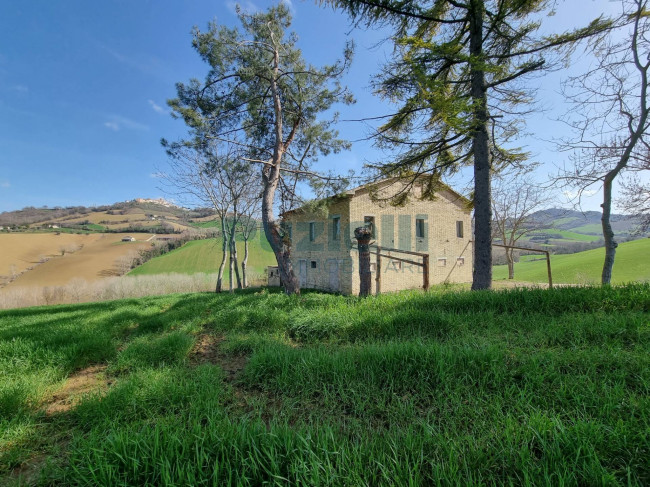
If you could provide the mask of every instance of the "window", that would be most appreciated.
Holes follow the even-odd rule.
[[[463,257],[458,257],[457,260],[457,266],[463,266],[465,263],[465,258]]]
[[[332,221],[333,229],[333,240],[339,240],[340,238],[340,217],[334,217]]]
[[[438,267],[445,267],[447,259],[445,258],[439,258],[437,259]]]
[[[372,273],[376,272],[376,263],[370,263],[370,272]]]
[[[416,219],[416,238],[424,238],[425,236],[425,220],[423,219]]]
[[[457,237],[459,238],[463,238],[464,234],[463,229],[463,221],[457,221],[456,224],[456,229]]]
[[[311,242],[315,241],[315,222],[310,222],[309,225],[309,239]]]
[[[310,267],[313,269],[317,269],[318,267],[318,262],[313,260],[310,263]]]
[[[364,216],[364,225],[368,227],[371,231],[371,237],[374,238],[376,237],[375,232],[375,218],[372,216]]]

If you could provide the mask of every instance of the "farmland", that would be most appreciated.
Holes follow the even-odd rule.
[[[604,247],[574,254],[556,255],[551,256],[554,283],[584,284],[600,282],[600,277],[605,254]],[[650,239],[646,238],[620,244],[617,250],[612,279],[613,283],[623,283],[637,281],[650,281]],[[515,264],[515,281],[547,283],[546,260],[540,257],[524,256],[521,262]],[[494,266],[493,277],[495,281],[507,279],[507,266]]]
[[[10,289],[17,286],[46,286],[63,285],[75,278],[91,281],[120,274],[117,264],[120,259],[150,245],[146,240],[152,235],[138,233],[136,242],[122,243],[121,239],[126,234],[66,234],[40,233],[36,234],[22,233],[14,234],[0,234],[0,248],[4,249],[0,257],[0,274],[4,276],[5,283],[18,274],[18,277],[2,289]]]
[[[188,242],[182,247],[162,256],[153,259],[131,271],[128,275],[144,275],[174,273],[189,274],[202,272],[209,273],[217,272],[221,259],[221,239],[207,239]],[[249,256],[248,267],[250,272],[261,275],[265,274],[266,266],[275,265],[276,261],[270,246],[266,240],[260,241],[259,236],[249,241]],[[240,241],[237,244],[239,259],[243,259],[244,251],[244,243]]]
[[[365,299],[309,293],[294,297],[265,291],[224,294],[173,295],[99,303],[0,311],[0,484],[23,481],[33,485],[493,485],[648,485],[650,478],[650,330],[650,286],[644,285],[604,288],[524,289],[494,292],[473,292],[436,289],[429,293],[407,292]]]

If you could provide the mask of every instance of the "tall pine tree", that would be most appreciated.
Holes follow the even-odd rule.
[[[300,293],[300,289],[291,262],[291,243],[274,214],[278,204],[276,194],[291,189],[296,178],[311,179],[320,177],[309,167],[318,155],[340,150],[347,145],[332,126],[333,121],[321,118],[335,103],[352,103],[352,98],[339,81],[349,63],[352,48],[346,48],[344,60],[328,66],[316,67],[306,63],[296,45],[298,36],[287,32],[291,24],[291,15],[286,5],[281,3],[265,12],[251,14],[239,13],[240,29],[211,24],[206,32],[194,31],[193,46],[210,68],[204,82],[194,79],[187,84],[177,83],[177,98],[168,101],[174,116],[184,119],[191,131],[191,139],[167,147],[171,150],[189,145],[196,148],[206,147],[215,142],[237,145],[246,155],[241,159],[259,167],[262,189],[262,220],[265,233],[276,257],[285,291],[290,294]]]
[[[523,162],[526,156],[520,149],[506,149],[505,144],[517,135],[524,105],[531,101],[531,93],[523,83],[524,76],[549,68],[560,57],[550,55],[563,47],[607,29],[611,23],[598,18],[583,28],[559,35],[535,36],[540,24],[529,20],[533,14],[540,13],[552,2],[540,0],[324,0],[328,3],[347,11],[357,23],[390,25],[394,27],[394,57],[384,68],[375,85],[378,94],[388,100],[400,103],[400,107],[377,132],[380,145],[398,149],[398,157],[394,162],[374,166],[382,176],[408,176],[408,181],[416,181],[415,175],[426,174],[431,176],[430,193],[435,190],[435,182],[443,175],[464,165],[473,165],[475,226],[473,289],[490,289],[492,277],[492,248],[491,173],[506,165]]]

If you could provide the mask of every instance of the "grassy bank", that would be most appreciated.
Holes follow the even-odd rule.
[[[573,254],[551,255],[553,278],[554,283],[583,284],[594,284],[600,282],[605,253],[604,247]],[[612,283],[619,284],[636,281],[650,281],[650,265],[648,256],[650,256],[650,237],[623,243],[618,246],[612,277]],[[527,256],[520,262],[515,264],[515,280],[531,282],[547,282],[547,271],[545,258]],[[507,265],[493,267],[493,280],[507,279]]]
[[[129,274],[134,276],[175,273],[183,274],[206,273],[217,273],[221,259],[221,239],[206,239],[188,242],[180,248],[159,257],[155,258],[132,270]],[[266,266],[275,264],[275,257],[267,241],[261,243],[258,237],[249,242],[249,253],[248,268],[251,273],[265,275]],[[236,242],[240,261],[244,255],[244,242]],[[225,272],[226,279],[229,272]]]
[[[0,484],[23,477],[36,484],[81,485],[506,485],[647,485],[650,481],[650,284],[615,288],[522,289],[489,293],[446,290],[402,293],[364,299],[310,293],[292,297],[266,291],[219,295],[175,295],[81,305],[1,311],[0,320]],[[84,377],[92,377],[93,388],[65,394]]]

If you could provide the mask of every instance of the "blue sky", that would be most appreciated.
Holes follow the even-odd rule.
[[[30,206],[100,205],[142,197],[165,197],[155,173],[165,168],[166,156],[160,145],[160,137],[173,140],[186,134],[184,122],[171,119],[165,101],[175,96],[174,83],[195,77],[202,80],[207,69],[192,49],[190,31],[194,24],[203,29],[212,18],[223,24],[237,25],[233,1],[175,0],[68,0],[64,1],[34,0],[0,3],[0,212]],[[357,47],[354,62],[345,81],[357,98],[357,104],[342,110],[342,117],[351,119],[386,114],[387,107],[371,95],[368,85],[390,49],[390,45],[375,46],[382,36],[381,32],[352,30],[346,16],[329,8],[319,7],[312,1],[293,0],[294,26],[306,59],[315,64],[331,63],[340,56],[347,38],[354,37]],[[563,127],[550,121],[563,111],[558,94],[560,79],[573,71],[569,69],[535,82],[541,87],[540,95],[549,111],[532,117],[529,126],[534,135],[521,140],[545,165],[541,178],[566,156],[553,153],[551,145],[543,141],[561,133]],[[606,0],[567,0],[551,20],[553,31],[584,24],[603,11],[615,12],[618,5]],[[320,161],[321,169],[359,170],[364,160],[384,158],[367,143],[359,142],[349,151]],[[338,129],[350,140],[362,139],[367,133],[362,124],[342,123]],[[240,2],[246,9],[267,8],[273,1],[247,0]],[[597,200],[584,205],[586,209],[597,209]],[[455,184],[463,185],[463,175]]]

